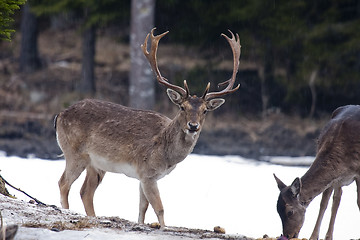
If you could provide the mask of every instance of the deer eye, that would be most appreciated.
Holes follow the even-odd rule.
[[[179,108],[183,111],[185,111],[185,108],[182,106]]]
[[[203,114],[206,114],[207,112],[206,108],[203,112]]]

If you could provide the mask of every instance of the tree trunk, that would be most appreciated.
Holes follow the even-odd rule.
[[[147,34],[154,26],[154,22],[155,0],[131,0],[131,24],[130,47],[131,62],[129,92],[129,106],[142,109],[153,109],[155,102],[155,83],[153,74],[149,65],[140,47],[144,40]]]
[[[270,99],[269,86],[271,87],[271,85],[274,81],[274,62],[273,64],[274,58],[272,44],[270,40],[267,40],[264,53],[264,66],[262,70],[261,79],[261,88],[262,108],[262,117],[266,117]]]
[[[312,101],[311,107],[309,115],[309,118],[313,118],[314,114],[315,114],[316,106],[317,96],[316,92],[315,83],[317,76],[317,70],[313,70],[311,73],[309,81],[309,87],[311,91]]]
[[[95,81],[94,69],[95,67],[95,60],[94,62],[95,56],[96,29],[95,25],[90,27],[86,28],[83,33],[82,52],[82,64],[81,77],[80,82],[78,86],[78,91],[84,94],[94,94],[96,90]]]
[[[37,25],[38,25],[36,16],[30,12],[30,7],[28,2],[23,7],[21,23],[21,44],[20,57],[19,61],[20,61],[19,68],[21,72],[29,73],[33,72],[37,70],[41,67],[41,62],[39,57],[38,50],[37,42],[38,32]]]

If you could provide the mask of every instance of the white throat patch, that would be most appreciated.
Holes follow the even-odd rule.
[[[191,132],[187,129],[185,129],[184,132],[185,133],[187,137],[191,137],[191,138],[193,141],[198,133],[198,131],[195,131]]]

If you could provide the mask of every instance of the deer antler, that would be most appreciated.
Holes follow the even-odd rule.
[[[157,52],[158,44],[161,38],[166,35],[169,31],[167,31],[163,33],[156,36],[153,35],[153,33],[156,28],[153,28],[150,33],[146,36],[145,40],[141,47],[145,56],[148,60],[155,75],[156,75],[157,81],[167,87],[176,91],[182,95],[184,97],[190,96],[189,95],[189,90],[185,79],[184,82],[185,89],[176,85],[169,83],[167,79],[161,75],[161,74],[158,68],[157,59]],[[151,41],[151,45],[150,54],[147,50],[147,44],[149,36],[150,36]]]
[[[239,83],[236,88],[232,88],[235,82],[237,71],[238,73],[240,55],[241,53],[241,48],[239,36],[240,35],[236,34],[236,39],[233,33],[229,30],[228,30],[233,38],[230,38],[224,34],[220,35],[226,38],[226,40],[229,42],[231,49],[232,47],[234,65],[233,66],[233,72],[232,77],[228,80],[219,84],[218,85],[218,86],[222,86],[227,84],[227,87],[221,91],[217,92],[212,92],[208,93],[210,85],[210,83],[208,83],[208,84],[205,91],[202,97],[206,100],[234,92],[239,89],[240,85]]]

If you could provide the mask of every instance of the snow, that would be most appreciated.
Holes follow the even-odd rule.
[[[279,192],[273,176],[273,172],[285,183],[290,184],[295,177],[304,175],[308,167],[286,166],[264,162],[255,161],[237,156],[208,156],[191,154],[170,173],[158,182],[160,192],[165,211],[165,224],[169,226],[196,228],[212,230],[214,226],[221,226],[230,234],[240,234],[250,237],[258,238],[266,234],[273,237],[281,235],[281,222],[276,210],[276,203]],[[18,187],[45,203],[60,206],[58,188],[57,183],[65,167],[65,160],[53,161],[43,160],[34,158],[28,159],[13,157],[0,156],[0,163],[1,175],[12,184]],[[96,214],[100,216],[118,216],[125,219],[136,222],[138,214],[139,192],[139,185],[138,181],[121,174],[107,173],[95,194],[94,203]],[[342,198],[335,224],[334,239],[360,239],[359,225],[360,221],[360,213],[356,202],[357,198],[356,186],[352,184],[343,188]],[[66,230],[56,234],[57,238],[50,238],[54,233],[45,229],[40,230],[23,228],[18,231],[35,231],[42,236],[33,239],[99,239],[105,232],[96,230],[79,231],[77,236],[70,237],[59,234],[66,234]],[[308,238],[314,226],[318,212],[321,196],[317,196],[310,205],[307,210],[305,223],[300,233],[300,238]],[[81,214],[85,214],[79,193],[84,177],[83,173],[72,187],[69,198],[70,209]],[[324,238],[326,233],[330,216],[331,200],[324,218],[319,238]],[[145,221],[149,223],[158,221],[151,207],[149,207]],[[8,187],[9,191],[20,199],[29,200],[26,196]],[[122,233],[108,228],[108,235],[113,232],[117,239],[121,239]],[[142,239],[137,234],[130,234],[123,239]],[[154,236],[146,234],[147,239],[160,239]],[[115,239],[107,235],[106,239]],[[303,161],[309,161],[308,157]],[[292,160],[289,158],[281,160]]]
[[[118,240],[138,240],[142,239],[151,240],[165,240],[169,239],[169,236],[160,236],[156,234],[137,232],[126,232],[117,230],[109,229],[86,229],[82,231],[78,231],[66,230],[60,232],[56,232],[46,229],[20,228],[15,239],[16,240],[65,240],[75,240],[84,239],[91,240],[95,239]],[[195,240],[189,237],[190,238],[179,236],[171,236],[171,240]]]

